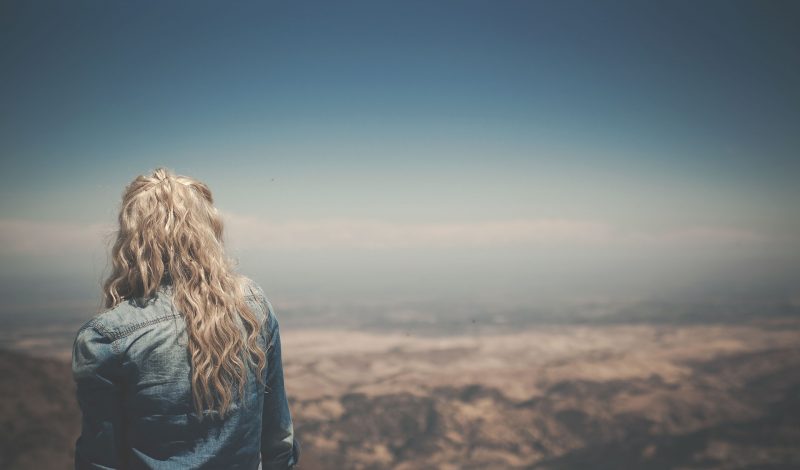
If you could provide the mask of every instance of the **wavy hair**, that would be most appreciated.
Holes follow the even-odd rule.
[[[231,388],[237,386],[240,398],[243,394],[249,365],[256,366],[259,382],[266,364],[266,356],[258,342],[261,324],[245,301],[244,289],[248,279],[234,272],[233,263],[225,254],[222,240],[223,224],[208,186],[193,178],[177,175],[164,168],[158,168],[149,176],[139,175],[124,189],[119,217],[119,229],[111,251],[112,271],[103,285],[103,301],[106,308],[112,308],[128,298],[151,298],[162,285],[171,285],[173,304],[185,319],[188,336],[188,348],[192,366],[191,383],[194,408],[202,420],[205,410],[216,411],[223,418],[235,401]]]

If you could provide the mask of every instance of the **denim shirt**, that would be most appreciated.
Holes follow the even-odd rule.
[[[171,301],[171,286],[163,286],[152,299],[131,299],[88,320],[77,332],[73,347],[72,370],[82,417],[81,435],[75,443],[75,469],[289,469],[298,462],[300,450],[295,436],[284,385],[278,320],[269,301],[260,287],[251,280],[246,301],[263,325],[260,341],[267,353],[267,366],[264,373],[266,387],[258,384],[253,367],[249,369],[243,400],[236,400],[223,420],[213,413],[199,421],[193,407],[190,382],[191,368],[185,323]]]

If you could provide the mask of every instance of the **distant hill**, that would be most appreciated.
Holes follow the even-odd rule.
[[[302,449],[300,470],[397,469],[527,469],[531,470],[592,469],[800,469],[800,321],[784,319],[739,325],[714,324],[703,326],[647,325],[561,326],[497,336],[465,337],[422,337],[328,330],[287,330],[285,336],[285,367],[291,410]],[[14,470],[71,468],[74,444],[79,431],[79,415],[68,361],[28,356],[0,349],[0,470]]]
[[[525,401],[510,400],[501,390],[477,384],[457,387],[437,387],[426,397],[405,392],[371,397],[357,392],[340,397],[341,411],[335,420],[304,417],[304,410],[315,407],[317,400],[299,403],[294,408],[299,410],[298,434],[310,441],[306,447],[331,469],[421,469],[425,468],[565,470],[576,469],[609,470],[632,469],[800,469],[800,350],[739,354],[729,358],[691,364],[695,372],[685,386],[665,382],[655,375],[647,379],[599,381],[570,380],[551,383],[542,396]]]
[[[15,352],[0,349],[0,457],[0,468],[7,470],[70,468],[73,460],[74,444],[79,432],[80,419],[69,364],[61,360],[34,358]]]

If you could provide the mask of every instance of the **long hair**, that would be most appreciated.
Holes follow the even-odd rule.
[[[173,305],[184,317],[188,335],[188,348],[192,366],[191,381],[194,408],[202,420],[205,410],[216,411],[223,418],[235,400],[231,388],[237,385],[239,397],[243,396],[249,365],[256,366],[259,382],[266,364],[266,356],[258,342],[260,323],[245,301],[244,291],[247,280],[233,271],[233,263],[225,254],[222,239],[223,225],[208,186],[191,177],[176,175],[164,168],[158,168],[149,176],[139,175],[124,189],[119,218],[119,229],[111,253],[112,271],[103,286],[103,300],[106,308],[112,308],[125,300],[138,297],[151,298],[162,285],[171,285]],[[240,324],[246,328],[243,334]]]

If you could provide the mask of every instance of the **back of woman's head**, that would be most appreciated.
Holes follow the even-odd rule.
[[[191,177],[176,175],[164,168],[158,168],[150,175],[137,176],[125,189],[119,214],[119,229],[111,252],[112,270],[103,287],[105,308],[111,308],[125,300],[140,297],[151,298],[162,285],[170,285],[175,306],[185,318],[189,340],[188,344],[192,365],[192,391],[195,410],[202,418],[204,410],[212,410],[224,417],[235,399],[231,390],[234,386],[243,395],[249,363],[257,367],[259,379],[266,364],[265,352],[258,345],[260,322],[244,301],[244,278],[236,274],[223,246],[223,224],[208,186]],[[241,334],[238,318],[245,327],[246,335]]]

